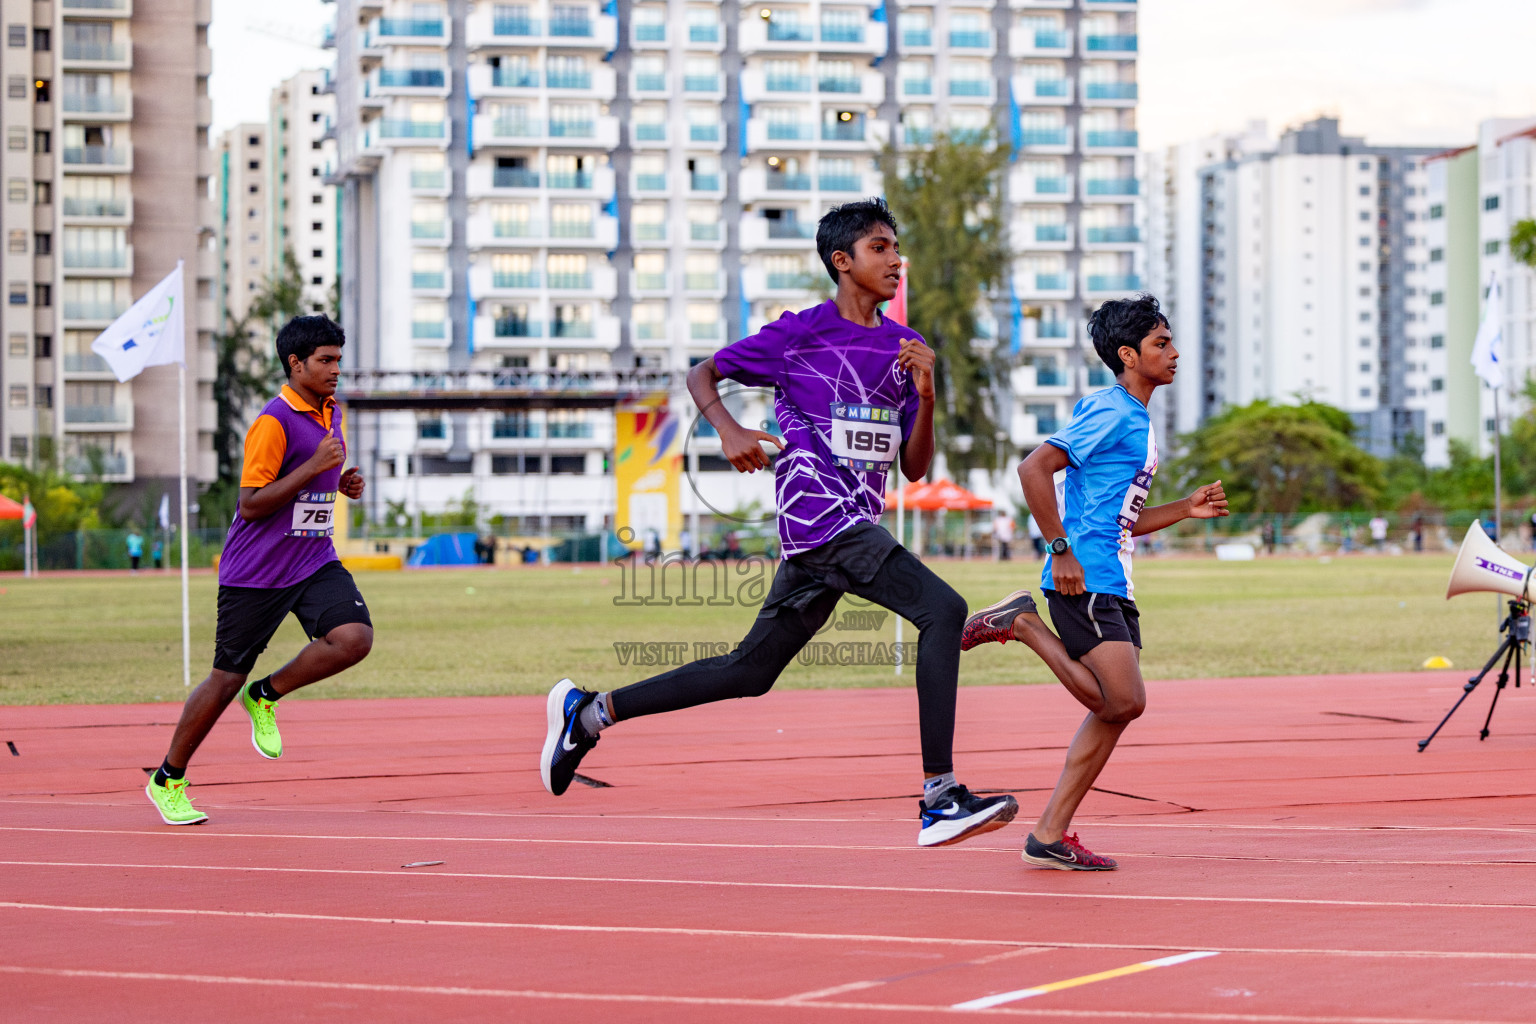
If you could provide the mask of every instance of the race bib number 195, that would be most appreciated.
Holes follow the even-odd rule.
[[[880,406],[837,403],[831,407],[831,452],[839,464],[859,472],[885,472],[896,458],[900,448],[901,438],[900,420],[896,410]]]
[[[333,535],[333,508],[337,492],[304,492],[297,494],[293,505],[291,526],[287,535],[301,537],[324,537]]]

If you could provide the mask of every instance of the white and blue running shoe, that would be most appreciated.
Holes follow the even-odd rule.
[[[1012,795],[980,797],[973,794],[962,784],[947,789],[936,805],[931,808],[920,798],[920,827],[918,845],[923,847],[947,845],[960,842],[972,837],[1001,828],[1014,818],[1018,810],[1018,804]]]
[[[598,737],[587,733],[579,723],[579,713],[598,695],[580,689],[569,679],[563,679],[550,690],[547,702],[547,733],[540,764],[541,779],[546,789],[553,795],[559,796],[565,792],[571,783],[581,760],[598,742]]]

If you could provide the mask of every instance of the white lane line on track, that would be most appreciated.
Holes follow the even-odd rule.
[[[1005,1004],[1072,988],[1211,957],[1219,955],[1217,951],[1193,951],[1063,980],[1034,987],[995,994],[955,1004],[950,1008],[958,1010],[985,1010]]]
[[[784,997],[785,1001],[794,1002],[816,1000],[853,991],[861,991],[919,977],[928,977],[961,969],[987,965],[1001,961],[1042,954],[1053,951],[1054,947],[1020,947],[989,955],[954,961],[933,967],[912,969],[898,974],[870,980],[859,981]]]
[[[202,838],[283,839],[327,841],[390,841],[420,843],[483,843],[496,844],[775,850],[813,850],[866,852],[920,853],[926,856],[929,852],[914,845],[721,842],[698,842],[675,840],[640,840],[515,837],[430,836],[230,832],[199,828],[192,832],[174,833]],[[1536,865],[1533,859],[1485,859],[1473,864],[1456,860],[1414,860],[1367,858],[1305,858],[1254,856],[1248,855],[1172,854],[1110,850],[1106,852],[1144,859],[1332,865],[1495,867]],[[0,826],[0,831],[138,836],[167,836],[165,829],[105,829],[17,826]],[[1015,847],[968,845],[950,852],[1015,856]]]
[[[701,815],[545,812],[438,810],[369,807],[266,806],[251,804],[203,804],[207,807],[223,811],[294,814],[312,813],[333,817],[339,814],[424,816],[589,821],[691,821],[878,825],[894,823],[910,824],[911,818],[875,817],[846,818],[739,815],[724,813]],[[1097,820],[1091,815],[1081,815],[1078,821],[1092,821],[1094,828],[1184,829],[1202,831],[1317,832],[1404,832],[1536,835],[1536,823],[1528,826],[1309,825],[1256,824],[1209,822],[1142,822]],[[63,806],[126,808],[139,808],[137,801],[73,801],[58,799],[0,798],[0,804],[42,805],[52,808]],[[1198,814],[1219,813],[1199,810]]]
[[[635,934],[717,938],[775,939],[798,941],[858,942],[967,947],[1156,951],[1179,952],[1188,948],[1149,942],[1126,943],[1034,942],[1022,940],[828,933],[646,926],[586,925],[370,917],[305,913],[60,905],[0,901],[0,909],[89,914],[131,914],[289,921],[321,921],[355,924],[376,924],[589,934]],[[1504,951],[1361,950],[1317,948],[1215,947],[1213,951],[1236,954],[1374,959],[1516,960],[1536,962],[1536,954]]]
[[[257,865],[243,866],[116,862],[69,862],[0,860],[0,866],[18,867],[134,869],[160,871],[254,872],[332,875],[438,877],[540,882],[653,885],[665,886],[887,893],[919,895],[1013,897],[1094,901],[1241,904],[1346,907],[1374,909],[1391,908],[1454,910],[1501,910],[1536,911],[1534,904],[1454,903],[1228,896],[1104,893],[843,884],[831,883],[564,875],[483,872],[409,871],[386,869],[340,869]]]
[[[421,986],[149,972],[40,968],[0,964],[0,973],[64,978],[248,986],[260,988],[363,992],[398,995],[454,996],[618,1004],[650,1004],[755,1008],[823,1009],[843,1013],[856,1012],[934,1014],[939,1013],[974,1014],[978,1012],[998,1016],[1167,1021],[1232,1022],[1236,1024],[1470,1024],[1511,1024],[1471,1019],[1340,1016],[1315,1016],[1107,1010],[1032,1010],[1007,1006],[983,1011],[960,1011],[947,1006],[841,1002],[794,1002],[778,999],[766,999],[629,994],[601,994],[549,991],[436,986]]]

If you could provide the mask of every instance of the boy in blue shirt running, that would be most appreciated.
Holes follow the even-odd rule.
[[[1040,583],[1059,637],[1041,620],[1028,591],[1019,591],[969,617],[963,630],[961,648],[1016,639],[1031,647],[1089,713],[1070,745],[1063,773],[1023,852],[1023,861],[1036,866],[1066,870],[1114,870],[1115,860],[1091,852],[1066,831],[1080,803],[1107,762],[1123,730],[1145,710],[1145,690],[1139,667],[1141,640],[1131,575],[1133,539],[1187,519],[1228,516],[1228,503],[1220,481],[1198,488],[1185,499],[1145,508],[1159,456],[1146,405],[1156,387],[1173,382],[1178,358],[1169,327],[1154,296],[1143,296],[1106,302],[1092,316],[1087,328],[1100,357],[1116,376],[1116,384],[1079,400],[1069,424],[1030,454],[1018,468],[1026,500],[1050,548]],[[1059,509],[1054,476],[1065,469],[1064,501]]]

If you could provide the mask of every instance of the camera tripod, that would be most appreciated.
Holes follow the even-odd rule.
[[[1430,734],[1417,744],[1419,753],[1423,751],[1455,712],[1502,657],[1503,663],[1496,681],[1496,688],[1484,725],[1479,734],[1480,741],[1489,736],[1489,726],[1500,695],[1508,683],[1512,664],[1516,688],[1520,686],[1521,652],[1531,641],[1532,629],[1528,606],[1524,601],[1509,600],[1509,613],[1499,627],[1503,638],[1498,648],[1475,676],[1471,677],[1464,686],[1462,695]]]

